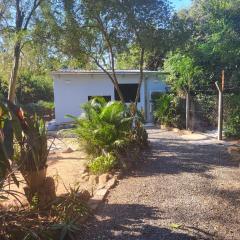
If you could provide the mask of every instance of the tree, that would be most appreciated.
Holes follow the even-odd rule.
[[[202,72],[201,67],[197,66],[193,59],[185,54],[180,52],[176,52],[169,55],[165,62],[164,66],[164,70],[169,73],[167,80],[168,84],[170,84],[173,90],[180,94],[193,90],[196,85],[194,84],[198,84],[199,77],[201,76]]]
[[[194,82],[198,82],[197,81],[202,73],[202,71],[200,67],[195,65],[194,60],[190,57],[179,52],[169,56],[165,63],[165,69],[169,74],[167,81],[171,86],[173,90],[175,90],[178,94],[182,94],[185,93],[186,95],[186,129],[189,129],[190,103],[190,91],[195,88],[194,87]]]
[[[54,34],[55,46],[58,49],[64,54],[77,60],[84,59],[89,62],[88,66],[94,66],[104,71],[112,82],[122,102],[125,102],[119,86],[115,70],[115,58],[117,51],[125,46],[126,37],[125,36],[126,31],[119,29],[121,16],[121,12],[116,12],[115,1],[110,1],[102,0],[95,2],[88,0],[81,1],[73,0],[61,0],[58,5],[53,2],[49,5],[51,20],[54,24],[50,25],[51,30]],[[61,38],[55,37],[61,33]],[[58,11],[59,8],[64,9],[64,11]]]
[[[168,29],[171,17],[171,11],[170,5],[168,1],[156,0],[142,0],[138,1],[134,0],[127,0],[123,1],[118,1],[124,17],[123,20],[128,30],[131,34],[131,39],[139,49],[139,66],[140,76],[135,102],[136,107],[139,98],[140,90],[143,80],[144,61],[146,52],[155,48],[157,42],[163,40],[167,41],[165,37],[168,32]]]
[[[6,34],[10,35],[13,40],[14,38],[13,49],[13,64],[9,81],[9,86],[8,97],[9,101],[14,102],[16,95],[16,87],[20,61],[21,53],[22,49],[27,38],[27,32],[33,18],[33,17],[40,5],[44,0],[31,0],[33,1],[25,0],[15,0],[9,1],[1,0],[0,5],[5,7],[1,13],[1,30]]]
[[[138,100],[139,91],[143,78],[143,73],[145,50],[154,45],[153,41],[158,33],[167,27],[167,23],[170,13],[168,2],[160,0],[136,1],[112,1],[102,0],[95,2],[88,0],[81,1],[73,0],[63,0],[62,5],[64,9],[64,14],[59,14],[56,10],[59,6],[55,5],[52,11],[55,20],[61,19],[61,26],[57,24],[63,33],[62,37],[62,41],[56,43],[65,54],[69,54],[76,58],[83,56],[91,61],[98,68],[104,71],[112,82],[122,102],[125,102],[120,90],[117,77],[115,71],[117,55],[129,49],[134,43],[140,51],[138,56],[140,56],[138,65],[141,73],[138,92],[136,98]]]
[[[214,82],[220,78],[221,71],[225,68],[227,83],[237,84],[239,77],[240,57],[239,53],[240,49],[240,30],[239,26],[240,14],[239,0],[195,0],[192,8],[183,15],[180,16],[183,22],[185,20],[185,25],[189,27],[189,21],[192,25],[190,26],[192,34],[183,50],[194,59],[195,63],[201,67],[204,71],[205,79],[204,85],[214,86]]]

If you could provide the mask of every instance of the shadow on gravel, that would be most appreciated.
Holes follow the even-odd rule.
[[[228,201],[231,205],[238,207],[240,204],[240,190],[224,190],[220,189],[222,190],[215,190],[215,193],[214,194],[220,197],[224,200]]]
[[[183,240],[212,239],[207,233],[195,228],[194,230],[190,227],[180,229],[176,231],[172,230],[170,226],[166,228],[159,227],[153,224],[158,221],[157,220],[161,219],[161,214],[156,208],[148,207],[144,205],[136,204],[107,204],[101,206],[100,210],[99,210],[97,219],[93,219],[90,225],[85,228],[83,235],[80,239],[83,240],[109,240],[113,239],[120,240]],[[89,228],[92,231],[88,231]]]
[[[144,153],[143,158],[143,162],[137,170],[135,176],[150,176],[162,174],[179,174],[184,172],[189,173],[196,173],[205,174],[206,178],[211,178],[211,176],[205,173],[217,167],[221,166],[233,168],[239,168],[239,164],[235,162],[229,160],[230,157],[226,150],[223,146],[219,145],[210,144],[202,145],[194,143],[185,142],[180,139],[174,139],[158,138],[158,141],[152,141],[150,144],[150,148]]]

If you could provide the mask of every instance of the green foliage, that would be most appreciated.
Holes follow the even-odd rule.
[[[51,106],[46,106],[46,104],[44,103],[50,102],[48,103],[53,102],[53,84],[52,80],[48,74],[42,73],[36,73],[24,70],[20,75],[18,79],[17,89],[16,93],[17,97],[17,102],[21,104],[21,105],[25,105],[31,109],[31,104],[36,105],[39,105],[39,107],[46,108],[50,109],[48,108]],[[1,74],[0,77],[0,100],[6,100],[7,98],[8,87],[7,82],[6,80],[1,79]]]
[[[227,137],[231,137],[238,138],[240,137],[240,110],[238,106],[237,108],[232,111],[228,117],[226,122],[225,125],[225,134]]]
[[[140,147],[146,146],[148,137],[146,131],[142,126],[141,117],[139,113],[136,116],[132,117],[131,107],[128,107],[119,101],[106,103],[105,98],[94,98],[82,106],[85,112],[85,117],[78,118],[71,116],[75,121],[76,128],[73,131],[78,137],[81,144],[87,153],[95,158],[89,165],[90,169],[95,173],[100,173],[108,171],[115,167],[118,162],[118,157],[119,153],[126,152],[136,145]]]
[[[41,117],[45,119],[52,119],[54,112],[54,107],[55,107],[53,102],[48,102],[41,100],[36,103],[31,103],[24,105],[22,105],[23,110],[33,115],[36,114]]]
[[[225,130],[225,135],[228,137],[239,138],[240,136],[240,96],[232,94],[226,98],[225,99],[225,104],[224,108],[225,112],[224,114],[225,124],[224,122]]]
[[[103,98],[96,98],[91,100],[83,106],[85,113],[85,118],[78,119],[73,117],[76,122],[76,128],[74,131],[79,137],[79,139],[84,146],[86,151],[90,154],[97,156],[101,155],[103,150],[107,152],[115,151],[117,145],[121,142],[121,147],[128,143],[128,135],[130,134],[132,125],[133,118],[130,115],[129,109],[125,105],[120,102],[112,102],[106,103]]]
[[[107,155],[102,155],[92,160],[88,165],[91,172],[95,174],[100,174],[108,172],[112,170],[117,164],[117,160],[115,156],[111,154],[108,153]]]
[[[162,94],[156,99],[154,99],[154,109],[155,107],[154,115],[155,119],[159,122],[164,125],[171,126],[174,120],[174,117],[176,113],[175,111],[176,111],[173,105],[173,102],[174,98],[172,95],[168,94]]]
[[[184,109],[182,107],[182,102],[180,98],[174,94],[170,93],[165,93],[167,94],[161,94],[157,96],[155,96],[154,101],[154,114],[155,120],[159,123],[163,125],[182,128],[183,124],[182,121]]]
[[[194,95],[191,99],[191,104],[194,105],[194,109],[193,112],[198,120],[204,124],[205,125],[201,127],[208,128],[217,127],[217,121],[218,107],[217,96],[215,95],[207,95],[203,93],[198,93],[200,94]]]
[[[9,169],[10,163],[9,164],[9,159],[6,148],[4,142],[4,137],[3,130],[5,121],[9,118],[9,114],[8,110],[4,104],[0,102],[0,182],[2,182],[5,178]]]
[[[27,115],[23,120],[22,126],[23,131],[19,133],[16,137],[20,148],[20,158],[17,162],[21,171],[37,171],[42,169],[46,166],[47,158],[49,153],[49,149],[47,145],[47,132],[44,121],[36,115],[32,116]]]
[[[26,72],[26,71],[20,75],[18,80],[17,97],[18,101],[22,104],[36,103],[41,100],[48,102],[52,102],[53,100],[53,86],[52,79],[47,75],[37,75],[31,72]]]
[[[12,112],[10,110],[6,105],[1,102],[0,103],[0,187],[1,189],[1,184],[4,182],[8,175],[9,179],[11,177],[15,185],[19,186],[19,182],[18,182],[14,173],[13,173],[11,168],[12,168],[10,160],[10,156],[8,151],[7,146],[6,140],[4,134],[4,128],[6,124],[6,122],[9,122],[11,118],[13,118]],[[12,119],[12,124],[14,124],[14,122]]]
[[[194,88],[194,84],[198,79],[202,72],[201,68],[195,64],[193,59],[190,57],[179,52],[175,52],[177,53],[172,54],[171,53],[165,62],[164,67],[165,71],[169,73],[168,77],[167,78],[167,83],[171,85],[172,89],[180,93],[187,91],[188,91]]]

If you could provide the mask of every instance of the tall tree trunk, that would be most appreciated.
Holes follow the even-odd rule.
[[[97,59],[92,56],[90,56],[94,61],[99,68],[108,76],[112,83],[113,83],[114,87],[115,88],[122,103],[125,104],[125,101],[122,93],[117,80],[115,72],[115,70],[113,67],[112,74],[107,70],[99,63]]]
[[[21,42],[19,41],[17,41],[14,47],[14,61],[12,69],[11,74],[9,81],[8,99],[8,100],[13,103],[15,101],[16,95],[16,86],[18,74],[19,64],[20,60],[21,46]]]
[[[111,41],[108,33],[100,16],[96,16],[95,18],[100,27],[100,31],[101,30],[103,35],[105,38],[107,45],[109,53],[111,69],[112,70],[112,74],[111,74],[102,66],[98,63],[97,65],[108,75],[114,86],[122,103],[125,104],[125,100],[123,95],[119,86],[119,83],[116,75],[115,66],[115,58]]]
[[[137,90],[135,101],[135,112],[137,111],[137,107],[139,96],[140,98],[140,92],[144,76],[143,72],[144,58],[145,50],[143,47],[141,50],[140,58],[140,62],[139,66],[140,70],[140,77]]]

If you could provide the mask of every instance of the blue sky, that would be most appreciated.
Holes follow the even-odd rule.
[[[183,8],[187,8],[190,7],[192,0],[172,0],[173,4],[177,11],[178,10],[179,10]]]

